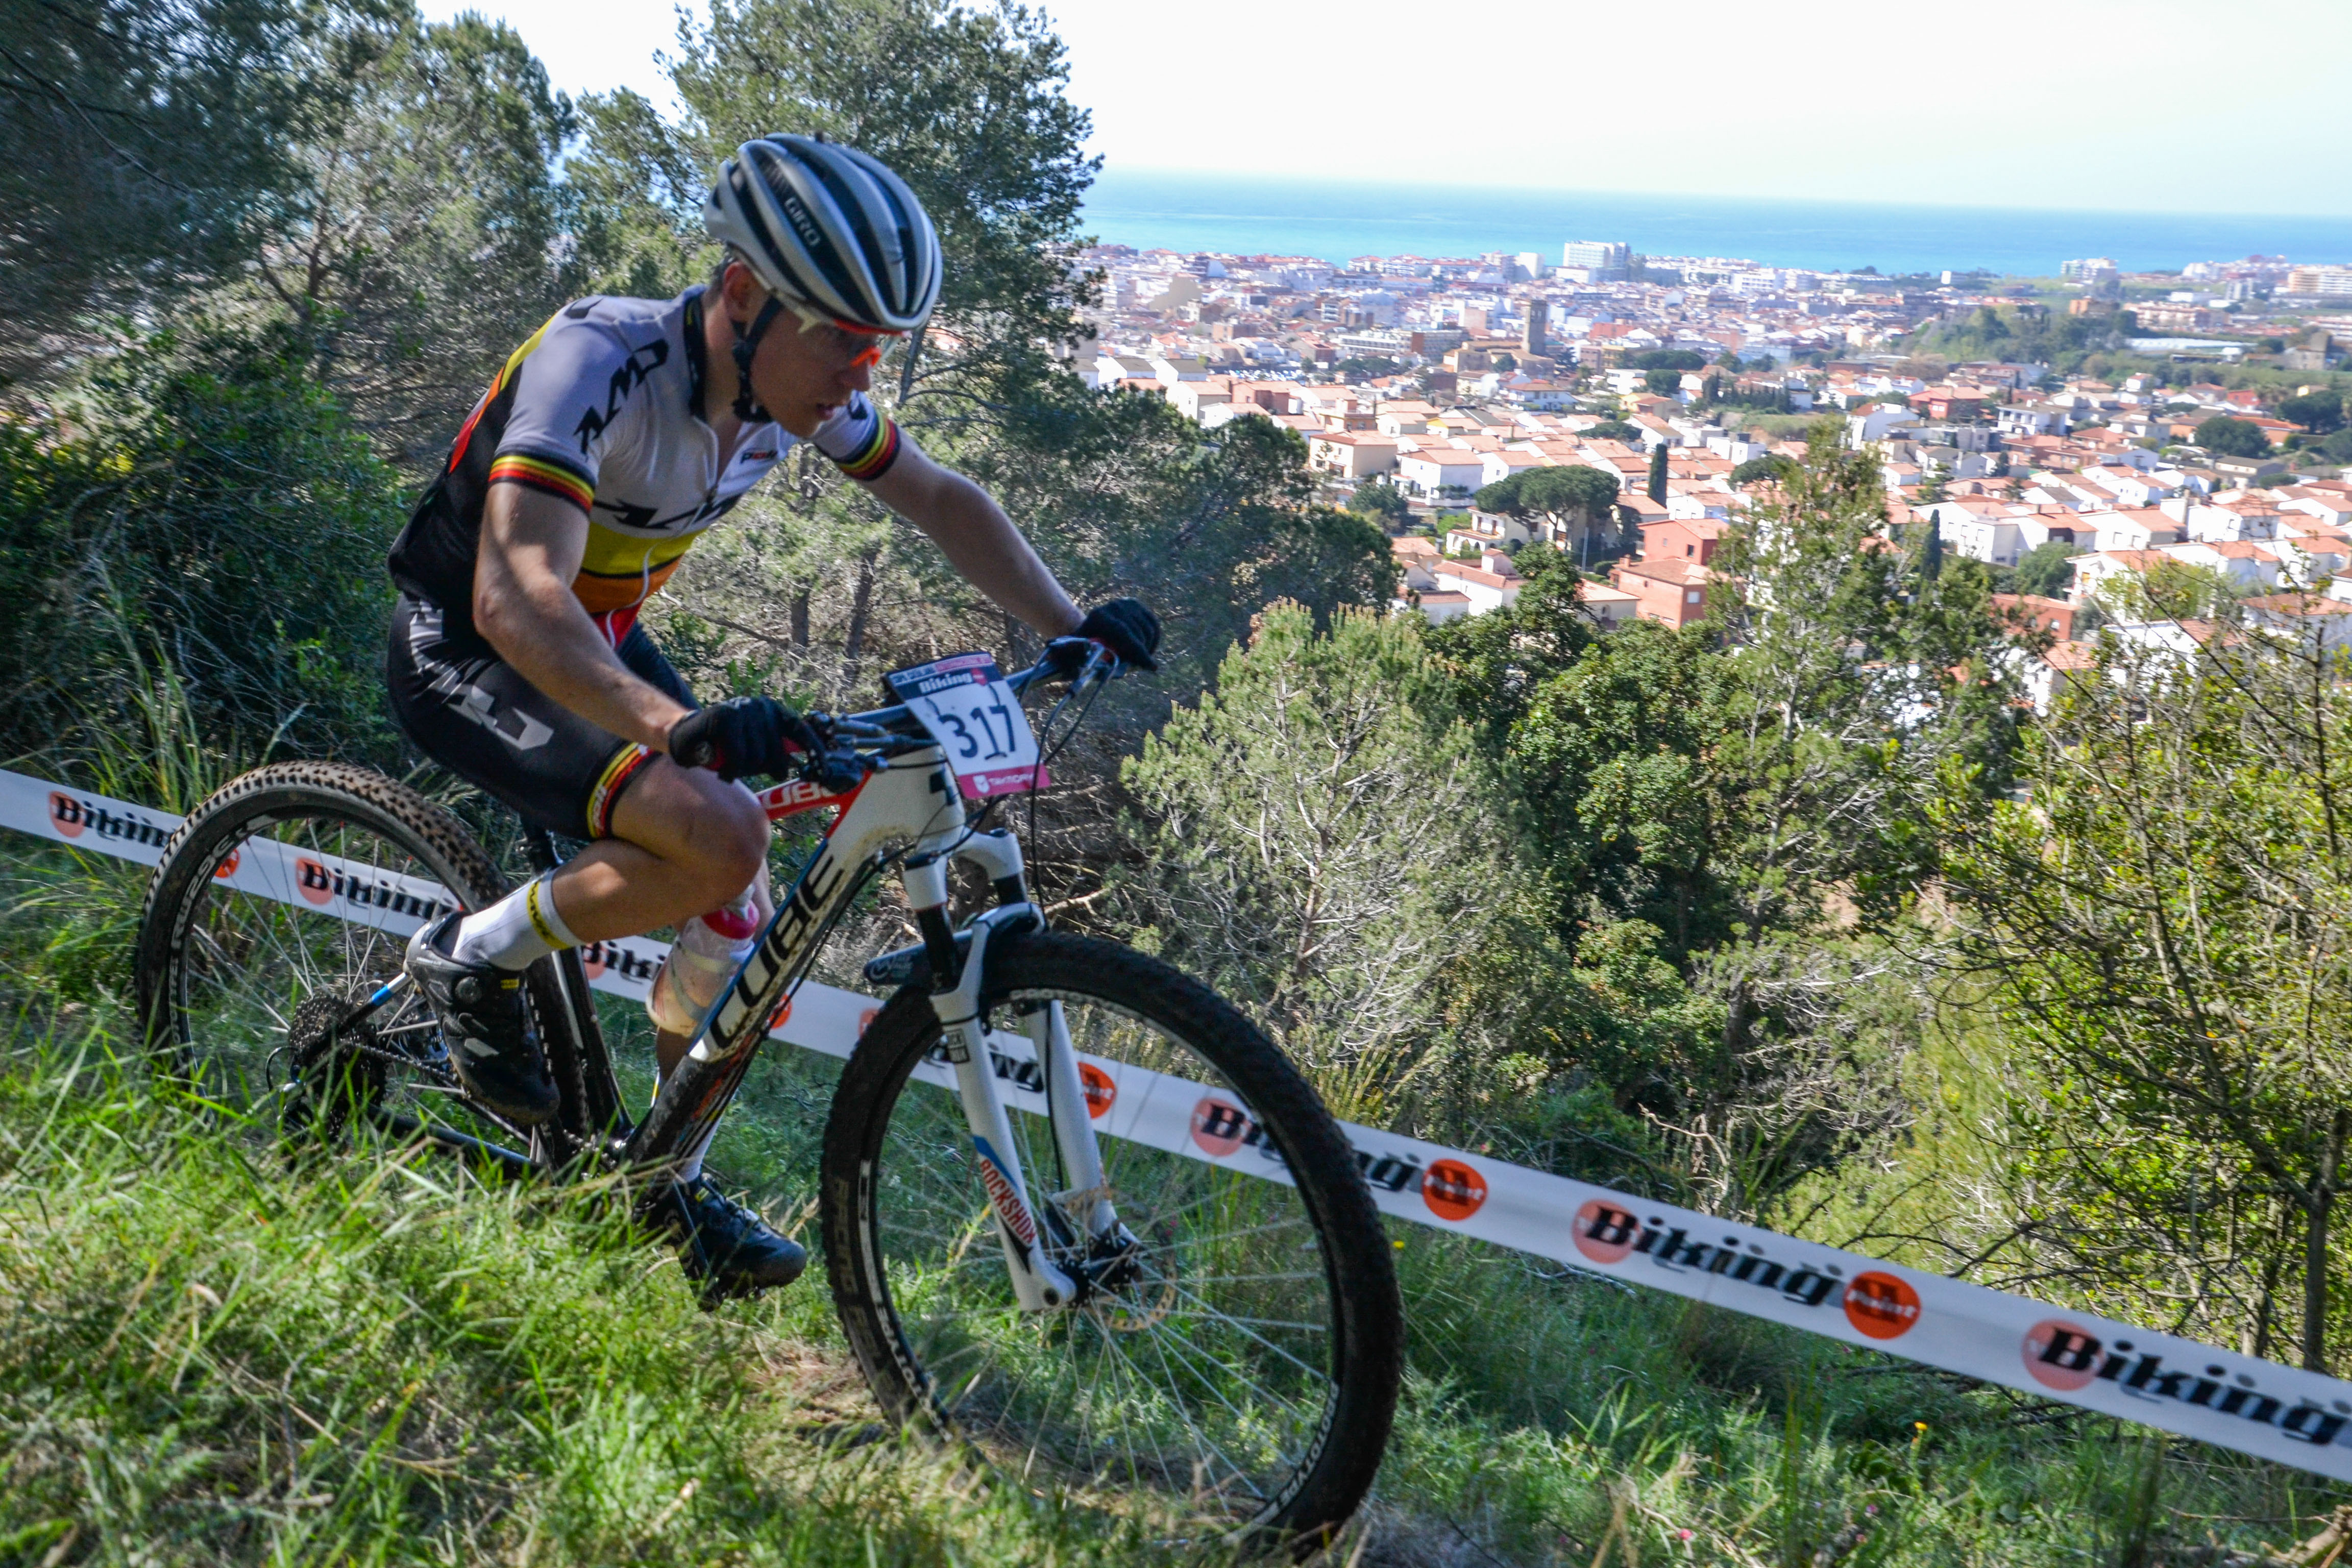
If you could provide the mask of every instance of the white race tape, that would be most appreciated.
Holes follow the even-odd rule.
[[[1387,1132],[1342,1123],[1380,1208],[1393,1216],[1534,1254],[1601,1277],[1659,1289],[2341,1479],[2352,1479],[2352,1384],[2191,1342]],[[1107,1134],[1281,1182],[1287,1176],[1245,1107],[1221,1091],[1115,1061],[1087,1058],[1082,1065],[1089,1108]],[[281,845],[254,841],[219,874],[241,889],[404,935],[446,899],[435,884],[379,875]],[[152,866],[178,818],[0,771],[0,826]],[[793,1046],[845,1058],[880,1005],[875,998],[811,982],[802,986],[772,1033]],[[642,1000],[667,947],[642,937],[593,945],[583,954],[597,988]],[[1045,1097],[1028,1040],[995,1034],[995,1068],[1012,1106],[1043,1115]],[[950,1070],[941,1063],[921,1069],[934,1082],[951,1085]]]

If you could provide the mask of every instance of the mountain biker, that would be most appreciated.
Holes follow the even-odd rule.
[[[967,580],[1043,637],[1089,637],[1126,661],[1150,668],[1160,628],[1139,601],[1115,600],[1083,615],[999,506],[975,482],[926,457],[866,395],[883,343],[921,327],[938,300],[942,262],[933,226],[909,188],[877,159],[824,140],[776,134],[744,143],[722,166],[704,209],[709,235],[727,249],[710,281],[667,300],[590,297],[564,307],[514,353],[457,437],[447,464],[394,545],[389,565],[401,592],[387,663],[394,712],[425,753],[549,831],[593,841],[585,851],[482,910],[432,921],[409,942],[405,966],[434,1009],[467,1091],[510,1122],[538,1124],[558,1103],[522,994],[521,971],[552,951],[678,923],[736,900],[764,869],[770,830],[741,776],[783,773],[823,748],[804,719],[765,696],[700,705],[636,618],[691,543],[803,439],[931,538]],[[647,1212],[680,1241],[689,1274],[721,1290],[789,1283],[805,1255],[702,1176],[698,1149]],[[691,1042],[665,1030],[656,1045],[660,1071],[670,1074]],[[708,771],[672,760],[708,753]]]

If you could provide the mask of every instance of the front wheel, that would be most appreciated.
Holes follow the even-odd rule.
[[[1391,1427],[1402,1367],[1402,1312],[1389,1245],[1345,1137],[1280,1050],[1226,1002],[1167,965],[1121,946],[1064,934],[1036,934],[992,942],[982,999],[1029,1195],[1065,1266],[1087,1276],[1079,1302],[1056,1313],[1019,1310],[929,997],[902,990],[868,1026],[841,1080],[824,1142],[822,1217],[831,1285],[845,1328],[877,1400],[895,1420],[971,1442],[1003,1469],[1072,1487],[1142,1515],[1157,1537],[1310,1549],[1328,1540],[1370,1487]],[[1063,1005],[1100,1144],[1108,1193],[1135,1244],[1109,1263],[1089,1258],[1077,1226],[1097,1194],[1068,1192],[1021,1016],[1052,1001]]]

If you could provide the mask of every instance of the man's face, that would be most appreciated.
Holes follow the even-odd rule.
[[[809,437],[833,410],[845,403],[853,394],[870,388],[872,369],[888,338],[827,324],[807,326],[789,307],[773,321],[753,353],[751,382],[754,396],[786,430],[798,437]],[[723,287],[725,305],[733,320],[748,328],[768,298],[748,267],[730,266]]]

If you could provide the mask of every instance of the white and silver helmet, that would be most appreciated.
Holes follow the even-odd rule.
[[[708,233],[740,254],[772,294],[799,302],[845,325],[882,332],[910,332],[923,324],[936,304],[943,274],[938,236],[924,208],[906,184],[877,159],[844,145],[796,135],[774,135],[745,142],[722,166],[704,207]]]

